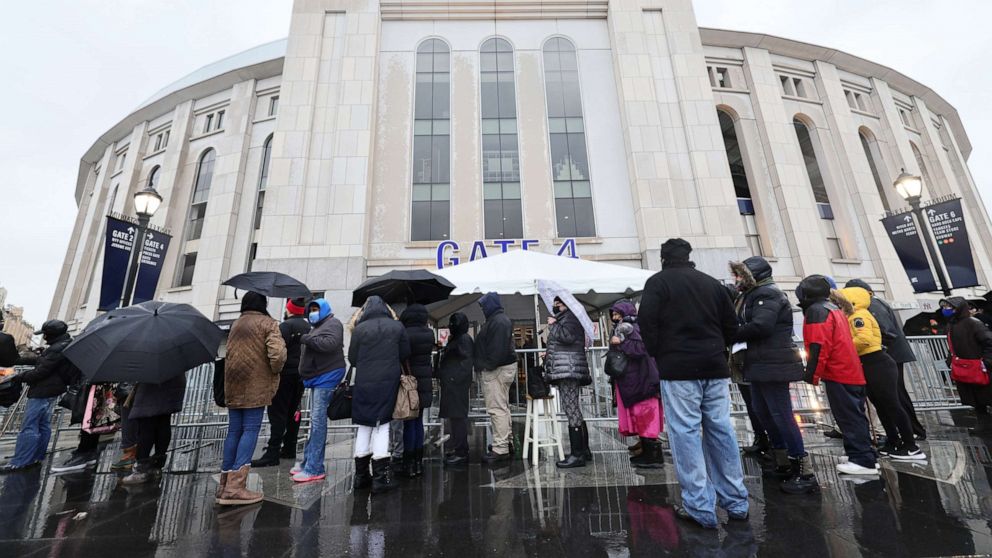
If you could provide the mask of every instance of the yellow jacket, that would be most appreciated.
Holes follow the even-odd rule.
[[[876,320],[868,310],[871,300],[871,294],[866,290],[859,287],[841,288],[840,293],[853,304],[854,310],[848,317],[850,327],[855,347],[859,356],[862,356],[882,350],[882,337],[880,328]]]

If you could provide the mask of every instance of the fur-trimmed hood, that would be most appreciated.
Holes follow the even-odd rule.
[[[759,256],[753,256],[741,262],[729,262],[730,269],[733,274],[741,279],[738,288],[741,292],[746,292],[758,286],[759,282],[772,278],[772,269],[770,264],[763,258]]]

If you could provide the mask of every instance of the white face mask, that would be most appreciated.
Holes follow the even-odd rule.
[[[313,311],[315,312],[310,312],[308,316],[309,322],[312,324],[316,324],[319,320],[319,311]]]

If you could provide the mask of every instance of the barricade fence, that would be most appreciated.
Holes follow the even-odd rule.
[[[187,375],[187,387],[183,411],[173,415],[173,441],[169,468],[174,472],[197,472],[203,463],[212,468],[220,458],[227,429],[227,411],[213,402],[213,364],[205,364],[189,371]],[[952,409],[961,407],[959,395],[950,377],[946,337],[941,336],[908,337],[917,360],[904,366],[907,389],[917,409],[923,411]],[[582,393],[583,412],[588,421],[616,421],[613,385],[603,369],[606,347],[587,348],[589,366],[593,381]],[[805,426],[813,426],[827,419],[829,406],[822,387],[798,382],[792,384],[792,403],[799,422]],[[519,349],[519,374],[510,389],[511,415],[522,418],[525,414],[527,377],[540,359],[541,349]],[[23,393],[19,402],[0,413],[0,435],[7,440],[17,436],[26,399]],[[61,435],[78,432],[79,425],[69,426],[68,414],[58,407],[52,418],[52,450],[57,448]],[[476,381],[470,393],[470,418],[479,423],[488,421],[481,387]],[[437,415],[439,407],[436,403],[426,411],[425,426],[436,429],[435,441],[443,435],[443,425]],[[311,418],[309,389],[302,402],[300,446],[305,440]],[[746,415],[746,408],[737,385],[731,385],[731,414],[738,417]],[[353,428],[348,419],[329,423],[330,433],[349,435]],[[268,420],[266,416],[258,444],[263,445],[268,435]],[[434,400],[438,402],[439,390],[435,381]]]

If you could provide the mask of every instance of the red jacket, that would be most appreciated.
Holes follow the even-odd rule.
[[[814,367],[814,383],[821,379],[848,385],[865,385],[864,371],[854,345],[847,317],[838,307],[827,301],[820,301],[812,304],[805,310],[803,332],[804,343],[808,358],[812,358],[814,352],[810,346],[816,344],[820,345],[817,363],[807,362],[807,369]]]

